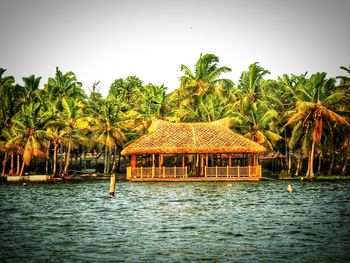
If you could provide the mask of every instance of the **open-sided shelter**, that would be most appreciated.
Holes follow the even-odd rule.
[[[229,127],[229,119],[225,118],[217,121],[197,123],[173,123],[157,119],[152,122],[147,135],[142,136],[125,148],[122,152],[123,155],[131,156],[131,166],[127,168],[127,179],[131,181],[144,181],[181,180],[185,181],[194,180],[200,181],[213,180],[259,180],[261,177],[261,167],[258,163],[257,154],[265,151],[264,147],[232,131]]]

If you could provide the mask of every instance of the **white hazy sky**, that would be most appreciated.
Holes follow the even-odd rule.
[[[87,91],[95,81],[100,81],[101,92],[106,95],[113,80],[135,74],[146,84],[150,82],[157,85],[164,84],[171,91],[179,86],[180,65],[185,64],[192,69],[200,54],[212,53],[220,57],[220,66],[230,66],[233,72],[225,75],[236,83],[242,71],[247,69],[250,64],[256,61],[271,72],[270,79],[285,73],[301,74],[307,71],[311,74],[318,71],[326,71],[330,78],[344,73],[338,67],[350,65],[349,39],[350,35],[350,1],[346,0],[226,0],[207,1],[203,0],[99,0],[0,0],[0,66],[7,69],[7,74],[15,76],[18,83],[22,83],[21,77],[32,75],[42,76],[41,84],[46,83],[48,77],[54,76],[56,65],[64,72],[71,70],[75,73]]]

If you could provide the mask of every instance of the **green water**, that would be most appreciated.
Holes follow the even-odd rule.
[[[108,199],[109,181],[94,181],[92,182],[44,184],[0,184],[0,262],[208,262],[350,262],[350,182],[293,182],[294,194],[288,194],[287,186],[290,182],[282,181],[242,182],[230,183],[117,183],[115,199]]]

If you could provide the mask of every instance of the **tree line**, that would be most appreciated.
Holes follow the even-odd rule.
[[[181,74],[179,88],[169,93],[164,85],[145,84],[136,76],[116,79],[110,86],[108,96],[104,99],[99,91],[99,82],[94,83],[88,96],[72,71],[64,73],[58,67],[54,76],[49,78],[45,84],[40,85],[41,78],[34,75],[23,78],[23,85],[17,84],[13,76],[5,76],[6,69],[0,68],[0,112],[1,116],[0,129],[0,157],[2,168],[2,175],[9,174],[23,175],[25,170],[37,165],[42,166],[46,173],[55,176],[69,174],[73,156],[84,156],[89,152],[94,152],[94,156],[104,155],[104,173],[115,172],[120,166],[120,151],[127,145],[145,133],[154,118],[159,118],[175,122],[211,122],[228,116],[231,123],[231,129],[264,146],[270,151],[281,153],[285,157],[287,174],[302,175],[312,178],[316,174],[346,174],[350,150],[349,144],[350,134],[349,113],[350,91],[350,67],[341,66],[345,75],[329,79],[325,72],[318,72],[310,75],[306,73],[301,75],[285,74],[274,80],[267,77],[271,73],[256,62],[251,64],[247,70],[243,71],[237,83],[221,77],[232,70],[228,67],[219,65],[219,57],[213,54],[201,54],[193,69],[184,65],[180,66]]]

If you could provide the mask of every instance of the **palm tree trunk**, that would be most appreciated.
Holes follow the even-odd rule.
[[[20,155],[17,151],[17,164],[16,171],[16,175],[19,175],[20,171]]]
[[[313,136],[312,143],[311,151],[310,155],[309,170],[309,178],[314,178],[313,166],[314,160],[315,143],[315,136]]]
[[[350,147],[348,147],[345,153],[345,159],[343,167],[341,173],[341,175],[345,175],[348,162],[349,148]]]
[[[49,157],[50,143],[47,148],[46,158],[46,162],[45,173],[47,176],[49,172]]]
[[[22,161],[22,165],[21,170],[19,176],[23,176],[25,164],[24,158]]]
[[[301,167],[301,162],[302,158],[301,153],[299,157],[298,157],[296,169],[295,174],[295,176],[298,176],[299,175],[299,171]]]
[[[2,170],[2,176],[6,175],[5,174],[5,171],[6,165],[8,158],[8,154],[9,153],[5,152],[5,156],[3,161],[2,162],[2,167],[3,165]]]
[[[304,177],[309,177],[310,171],[310,164],[311,154],[312,153],[308,152],[308,160],[307,169],[306,176]]]
[[[10,167],[10,172],[8,172],[12,175],[14,172],[14,153],[15,152],[11,151],[10,158],[11,158]]]
[[[61,177],[62,173],[63,159],[63,146],[60,146],[60,154],[59,169],[59,174]]]
[[[117,159],[116,157],[117,153],[117,146],[114,147],[113,163],[113,164],[111,172],[114,173],[115,172]]]
[[[69,139],[68,146],[66,160],[65,166],[64,169],[64,175],[67,175],[69,165],[70,161],[71,146],[72,140],[71,135]]]
[[[292,157],[292,151],[293,150],[289,149],[288,158],[288,175],[292,174],[291,173],[292,161],[291,155]]]
[[[54,149],[53,164],[53,172],[52,174],[54,178],[56,176],[57,162],[57,151],[58,145],[55,141],[54,145]]]
[[[105,156],[104,163],[104,174],[108,173],[107,172],[107,168],[108,162],[107,158],[108,160],[108,150],[106,146],[105,148],[105,154],[104,158]]]
[[[331,161],[327,175],[329,176],[332,175],[334,165],[335,159],[335,155],[336,155],[334,147],[332,153],[332,157]]]

